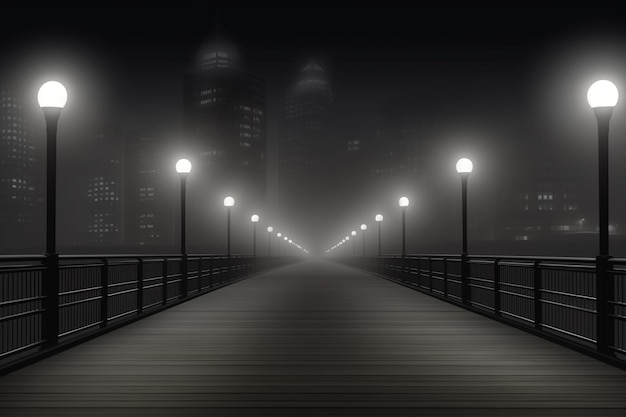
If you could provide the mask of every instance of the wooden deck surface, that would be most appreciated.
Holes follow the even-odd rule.
[[[198,298],[112,332],[0,378],[0,416],[81,417],[104,416],[417,416],[626,416],[626,372],[553,343],[361,271],[324,261],[307,261],[245,280]]]

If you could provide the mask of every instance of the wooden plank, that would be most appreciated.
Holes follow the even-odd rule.
[[[308,261],[242,281],[129,325],[0,378],[0,416],[297,416],[374,416],[515,416],[519,415],[602,416],[626,415],[626,372],[553,343],[355,269],[323,261]]]

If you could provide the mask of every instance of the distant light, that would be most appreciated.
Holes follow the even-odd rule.
[[[466,173],[468,174],[472,172],[473,168],[473,164],[471,160],[467,158],[462,158],[457,161],[456,165],[456,169],[458,173]]]
[[[186,159],[181,159],[176,162],[176,172],[180,174],[188,174],[191,170],[192,166],[190,161]]]
[[[67,101],[67,92],[64,86],[60,82],[56,81],[48,81],[41,86],[38,92],[38,100],[39,106],[43,108],[46,107],[63,108]]]
[[[362,224],[360,227],[362,231],[363,231],[367,230],[367,226],[366,224]]]
[[[408,198],[403,196],[399,200],[399,206],[401,207],[405,207],[409,206],[409,200]]]
[[[350,239],[350,236],[346,236],[345,239],[347,241],[351,240]]]
[[[357,232],[355,231],[351,231],[351,235],[354,236],[356,236]]]
[[[254,214],[251,217],[251,222],[255,223],[259,221],[259,219],[260,219],[258,215]]]
[[[282,233],[280,232],[279,233],[278,231],[277,236],[279,239],[282,235]]]
[[[273,228],[272,226],[268,226],[267,231],[270,233],[272,233],[274,229]]]
[[[381,214],[376,214],[375,219],[376,222],[382,222],[383,220],[383,215]]]
[[[605,80],[598,80],[589,87],[587,94],[587,100],[591,108],[602,107],[613,107],[617,104],[619,96],[618,89],[611,81]]]
[[[226,207],[230,207],[234,206],[235,202],[233,197],[229,196],[227,196],[224,200],[224,206]]]
[[[291,238],[290,240],[289,238],[288,243],[293,244],[293,242]]]
[[[289,239],[287,238],[289,237],[285,236],[284,235],[283,240],[287,241]]]

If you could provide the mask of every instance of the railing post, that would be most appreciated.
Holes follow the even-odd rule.
[[[500,282],[500,271],[499,264],[500,260],[496,258],[494,261],[493,279],[494,281],[494,314],[499,317],[502,313],[500,312],[501,308],[500,289],[501,291]]]
[[[598,255],[596,258],[596,330],[597,334],[596,339],[596,347],[597,351],[605,355],[613,356],[613,352],[611,348],[614,343],[614,328],[609,311],[609,303],[613,298],[612,294],[613,286],[609,271],[609,263],[610,255]]]
[[[469,271],[468,256],[465,252],[461,256],[461,300],[463,304],[468,304],[470,301],[470,297],[471,295],[469,287]]]
[[[430,256],[428,259],[429,271],[428,282],[428,286],[429,290],[432,294],[433,289],[432,280],[432,259]]]
[[[109,299],[108,294],[109,290],[108,267],[108,261],[106,258],[102,258],[101,277],[101,294],[100,317],[100,327],[103,328],[107,326],[109,313],[108,304]]]
[[[143,300],[143,296],[144,288],[143,290],[144,282],[144,278],[143,267],[144,263],[142,258],[138,258],[137,275],[137,313],[138,315],[142,314],[144,301]]]
[[[168,296],[167,295],[168,287],[167,266],[168,259],[165,257],[163,258],[162,273],[162,305],[166,305]]]
[[[447,265],[447,261],[446,257],[443,257],[443,288],[444,298],[448,298],[448,280]]]
[[[43,277],[44,281],[42,287],[44,295],[43,303],[44,309],[42,320],[42,338],[44,341],[44,348],[50,348],[58,345],[59,325],[59,255],[55,253],[46,255],[45,264],[46,269]]]
[[[197,290],[199,294],[202,290],[202,258],[200,255],[197,260]]]
[[[181,299],[187,298],[188,294],[188,255],[185,253],[183,253],[181,259]]]
[[[541,329],[543,322],[543,315],[541,297],[542,284],[540,264],[539,260],[535,260],[533,264],[533,288],[534,310],[534,327],[539,330]]]

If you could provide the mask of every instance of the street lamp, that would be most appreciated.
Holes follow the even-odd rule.
[[[273,230],[274,230],[272,226],[268,226],[267,230],[268,234],[268,257],[271,256],[271,237]]]
[[[39,105],[42,109],[46,123],[47,142],[46,205],[46,260],[47,266],[44,293],[44,304],[45,312],[42,325],[43,332],[42,336],[48,347],[56,345],[58,341],[59,325],[58,313],[59,295],[59,260],[56,251],[56,149],[58,121],[62,110],[67,102],[67,92],[64,86],[58,81],[47,81],[40,87],[37,97]]]
[[[406,209],[409,205],[409,199],[404,196],[399,199],[399,205],[402,209],[402,257],[406,257]]]
[[[231,257],[231,239],[230,232],[231,214],[231,210],[235,203],[234,198],[230,196],[227,196],[224,200],[224,205],[227,211],[227,256]]]
[[[461,178],[462,188],[462,253],[466,255],[468,251],[467,248],[467,186],[468,178],[473,169],[473,164],[471,160],[467,158],[462,158],[457,161],[456,166],[456,170],[459,174]]]
[[[378,224],[378,255],[380,258],[381,254],[381,226],[383,219],[383,215],[381,214],[376,214],[375,216],[375,220]]]
[[[598,124],[599,175],[599,256],[609,256],[608,217],[608,190],[609,176],[608,171],[609,156],[608,144],[609,122],[614,108],[618,101],[619,95],[617,88],[611,81],[605,80],[598,80],[589,87],[587,94],[587,99],[590,106],[594,111]]]
[[[461,178],[462,188],[462,242],[461,269],[462,301],[464,302],[469,299],[469,286],[467,281],[469,273],[467,255],[468,257],[467,240],[467,186],[468,178],[473,169],[473,164],[471,160],[467,158],[460,158],[456,164],[456,170],[459,174]]]
[[[259,221],[259,216],[255,214],[254,213],[251,217],[251,221],[253,224],[253,256],[256,257],[256,225]]]
[[[185,159],[179,159],[175,166],[176,171],[179,175],[181,180],[181,243],[180,241],[182,260],[182,276],[183,278],[181,292],[184,298],[187,294],[187,263],[186,240],[186,223],[185,219],[186,213],[185,203],[186,187],[186,179],[191,170],[191,164],[189,160]]]
[[[599,203],[599,253],[596,259],[596,330],[597,334],[596,341],[597,349],[604,354],[611,354],[610,346],[614,345],[614,328],[609,313],[608,301],[613,299],[613,284],[607,282],[609,277],[608,273],[609,247],[609,209],[608,205],[609,183],[609,171],[608,167],[609,161],[609,122],[614,108],[618,101],[619,95],[617,88],[610,80],[598,80],[589,87],[587,94],[588,103],[595,113],[598,125],[598,135]]]
[[[356,256],[356,239],[353,239],[353,256]],[[351,236],[354,237],[356,236],[357,232],[355,231],[351,231]]]
[[[363,250],[362,256],[365,256],[365,232],[367,229],[367,225],[365,224],[361,224],[360,228],[362,231]]]

